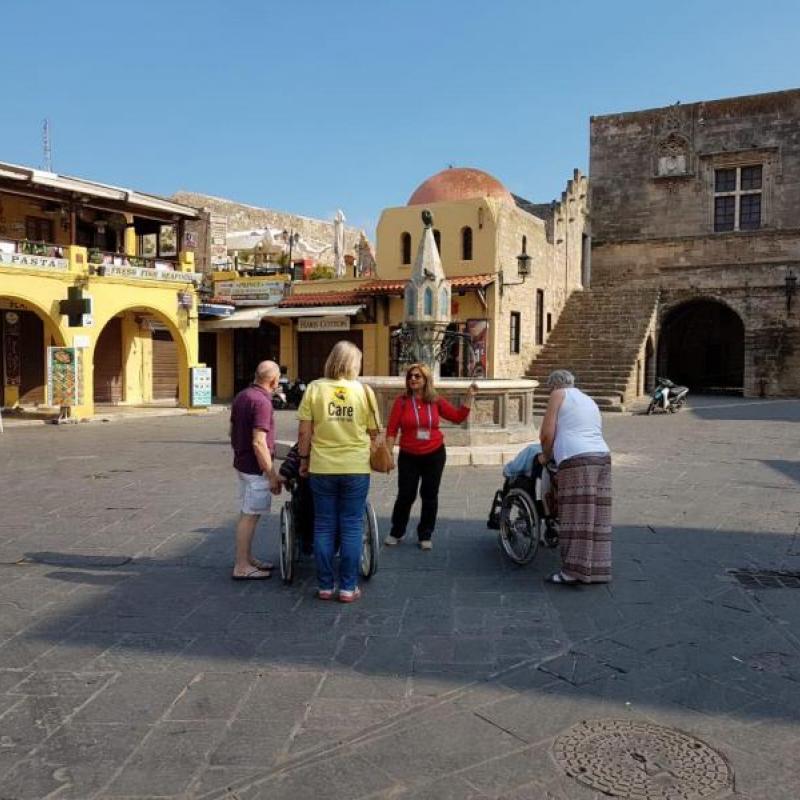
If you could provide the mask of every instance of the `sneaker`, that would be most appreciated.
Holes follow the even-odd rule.
[[[361,598],[361,591],[359,587],[357,587],[353,590],[340,590],[338,597],[339,601],[343,603],[351,603],[356,601]]]
[[[317,594],[317,599],[325,601],[329,601],[334,599],[334,590],[332,589],[329,590],[325,589],[318,589]]]
[[[386,537],[384,541],[384,545],[389,546],[395,546],[400,544],[402,540],[401,539],[390,534]]]
[[[432,540],[424,540],[419,543],[420,549],[424,551],[428,551],[432,550]]]

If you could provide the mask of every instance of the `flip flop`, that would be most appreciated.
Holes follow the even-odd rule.
[[[572,586],[576,586],[580,584],[580,581],[576,579],[571,579],[566,577],[560,572],[556,572],[545,578],[545,582],[557,585]]]
[[[243,575],[237,575],[233,574],[231,578],[236,581],[251,580],[265,580],[271,578],[271,572],[255,568]]]
[[[250,563],[255,568],[259,570],[265,571],[269,571],[274,570],[275,566],[272,562],[268,561],[262,561],[258,559],[252,559]]]

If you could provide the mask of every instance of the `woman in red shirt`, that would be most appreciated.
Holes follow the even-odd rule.
[[[417,529],[420,549],[432,550],[431,536],[435,527],[438,508],[438,492],[446,458],[443,434],[439,426],[441,417],[458,425],[468,417],[478,386],[473,383],[468,389],[464,405],[457,409],[444,399],[436,394],[430,369],[419,363],[410,365],[406,373],[406,392],[394,401],[387,427],[387,445],[391,450],[400,429],[400,452],[398,462],[398,494],[393,508],[391,532],[383,542],[390,547],[399,544],[405,533],[411,509],[419,490],[422,505],[420,519]]]

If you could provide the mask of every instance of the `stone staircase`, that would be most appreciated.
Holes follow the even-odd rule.
[[[591,396],[603,412],[623,411],[626,404],[637,396],[637,361],[643,352],[648,334],[653,326],[658,303],[658,290],[597,288],[576,291],[569,298],[543,349],[531,364],[526,374],[542,383],[554,369],[567,369],[575,375],[577,386]],[[545,390],[536,392],[534,411],[540,415],[546,406],[549,392]]]

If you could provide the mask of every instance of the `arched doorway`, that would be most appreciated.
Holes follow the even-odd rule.
[[[27,302],[8,297],[0,296],[0,407],[15,405],[36,405],[45,403],[47,378],[46,365],[47,346],[64,344],[54,326],[44,313]]]
[[[669,312],[663,321],[659,339],[658,374],[697,391],[731,393],[742,394],[744,379],[744,326],[738,314],[723,303],[712,300],[698,300],[681,304]]]
[[[185,353],[171,327],[158,313],[143,309],[129,309],[114,316],[106,323],[96,342],[93,355],[94,387],[94,403],[99,404],[147,405],[152,403],[173,404],[178,400],[180,372],[186,365]]]

